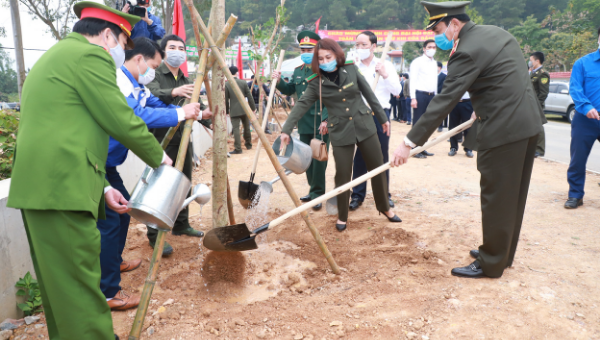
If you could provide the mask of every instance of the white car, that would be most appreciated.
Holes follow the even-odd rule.
[[[548,96],[545,102],[545,107],[544,112],[550,114],[560,114],[567,120],[571,123],[573,119],[575,112],[575,108],[574,103],[569,93],[569,84],[561,82],[550,82],[550,87]]]

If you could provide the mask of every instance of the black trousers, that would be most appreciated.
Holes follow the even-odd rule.
[[[498,277],[502,276],[504,269],[512,265],[521,229],[533,165],[538,135],[532,137],[490,149],[478,151],[477,167],[481,175],[480,185],[481,193],[483,243],[479,248],[480,254],[478,259],[485,274],[490,277]]]
[[[341,146],[333,146],[333,154],[336,166],[335,182],[336,188],[350,182],[352,175],[353,162],[355,149],[355,144]],[[383,156],[377,134],[374,134],[363,141],[355,143],[362,154],[368,170],[370,171],[384,164],[383,161]],[[371,184],[376,205],[378,211],[385,212],[390,211],[388,195],[386,175],[382,173],[371,179]],[[337,196],[338,212],[338,219],[342,221],[347,221],[348,215],[349,201],[350,191],[345,191]]]
[[[403,111],[404,116],[404,120],[407,122],[411,122],[412,120],[412,114],[411,99],[410,97],[406,97],[403,103],[404,103],[404,113]]]
[[[459,102],[451,112],[449,116],[449,128],[450,130],[469,120],[473,112],[473,108],[470,101],[466,101],[462,102]],[[450,148],[453,149],[458,150],[458,141],[460,134],[450,137]],[[469,129],[467,129],[463,132],[466,139]],[[464,148],[465,151],[470,151],[470,149]]]
[[[413,109],[413,125],[416,125],[419,119],[425,112],[429,104],[433,98],[435,96],[432,94],[428,94],[424,92],[420,91],[416,91],[417,106],[418,107]]]

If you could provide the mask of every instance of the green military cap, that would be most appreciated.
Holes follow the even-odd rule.
[[[434,28],[442,19],[446,17],[451,16],[462,14],[466,14],[466,6],[472,3],[469,1],[455,1],[439,2],[435,3],[433,2],[421,1],[420,3],[424,6],[425,10],[430,14],[429,20],[430,20],[429,24],[426,28],[426,30],[430,30]]]
[[[104,20],[112,23],[120,27],[123,32],[127,37],[127,45],[129,48],[133,48],[134,44],[131,38],[131,32],[134,25],[142,19],[137,16],[131,15],[93,1],[83,1],[73,5],[73,11],[79,19],[90,18],[94,18]]]
[[[320,36],[316,33],[312,31],[302,31],[297,35],[297,39],[301,48],[314,48],[317,42],[321,39]]]

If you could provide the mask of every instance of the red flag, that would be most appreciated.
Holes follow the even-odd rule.
[[[243,68],[242,49],[241,39],[240,38],[238,46],[237,65],[236,65],[238,69],[240,79],[244,79]]]
[[[186,42],[186,36],[181,4],[180,0],[175,0],[174,5],[173,12],[173,16],[172,33],[180,37]],[[186,77],[188,76],[187,59],[180,67],[181,70]]]
[[[322,15],[316,22],[315,34],[316,33],[318,33],[319,29],[320,21],[322,17]]]

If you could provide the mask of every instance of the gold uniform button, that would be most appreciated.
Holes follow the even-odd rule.
[[[349,117],[349,120],[352,120],[352,117]]]
[[[306,92],[304,91],[301,93],[304,94]]]
[[[374,116],[374,112],[372,112],[373,117]]]
[[[333,125],[334,124],[330,124],[331,128]]]
[[[97,171],[98,169],[98,165],[96,163],[95,167]]]
[[[343,99],[344,103],[346,100],[344,97]]]
[[[346,111],[349,111],[349,108],[346,108]]]
[[[342,89],[339,89],[339,92],[342,92]]]

